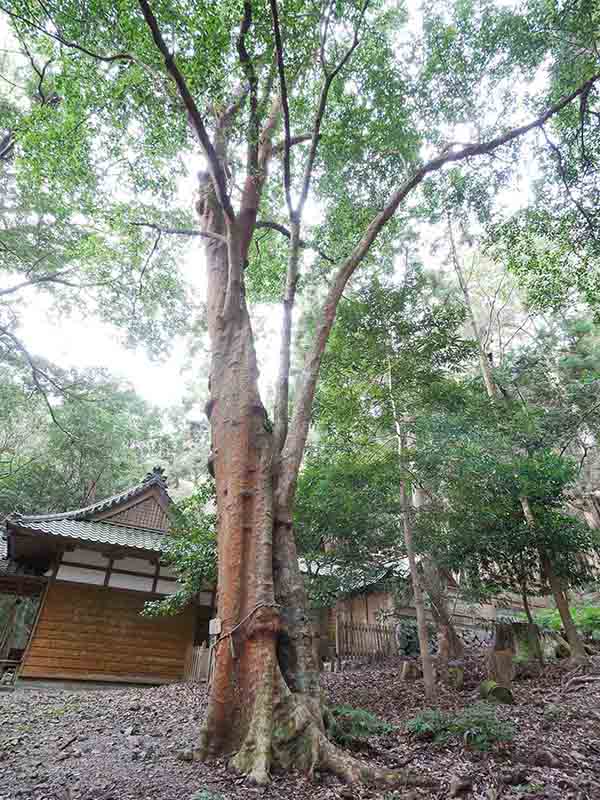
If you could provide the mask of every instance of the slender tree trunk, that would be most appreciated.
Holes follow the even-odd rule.
[[[575,661],[581,661],[587,659],[583,642],[574,624],[565,592],[560,579],[557,575],[548,554],[540,547],[539,552],[541,566],[550,586],[551,591],[562,621],[564,630],[571,649],[571,655]],[[520,497],[521,504],[526,521],[531,528],[535,527],[536,523],[528,497]]]
[[[443,631],[448,641],[448,659],[453,660],[460,660],[464,655],[464,645],[458,634],[448,611],[445,593],[445,584],[444,579],[437,565],[429,558],[423,558],[421,561],[423,586],[430,600],[432,615],[439,631]]]
[[[408,558],[412,582],[417,622],[419,645],[423,671],[425,695],[431,701],[435,696],[435,679],[432,660],[430,652],[424,598],[415,556],[411,514],[411,505],[404,477],[400,482],[400,501],[403,520],[404,540]],[[403,437],[397,425],[398,446],[400,458],[404,460]]]
[[[575,660],[582,660],[587,658],[583,643],[577,631],[572,618],[567,600],[560,580],[555,573],[547,553],[540,548],[540,563],[546,575],[572,651],[572,655]],[[496,402],[500,399],[497,386],[488,360],[484,350],[480,332],[476,322],[467,286],[457,254],[450,221],[448,225],[454,266],[463,294],[470,318],[474,337],[478,344],[481,369],[487,392],[492,402]],[[524,516],[528,526],[533,529],[537,524],[528,498],[523,495],[520,500]]]
[[[567,597],[560,579],[553,569],[551,561],[546,554],[540,551],[540,557],[542,568],[549,583],[554,600],[561,619],[564,631],[571,650],[571,656],[575,662],[582,662],[587,661],[587,656],[584,645],[575,625],[571,614]]]
[[[450,220],[448,220],[448,227],[453,263],[458,280],[465,302],[474,338],[477,342],[480,367],[488,396],[493,400],[499,399],[499,393],[497,385],[494,379],[489,360],[483,346],[482,336],[475,317],[468,287],[457,253]]]
[[[522,581],[521,588],[521,595],[523,606],[527,619],[530,624],[535,624],[531,611],[529,603],[526,583]]]
[[[402,474],[399,487],[400,491],[400,502],[403,524],[404,540],[408,558],[414,597],[420,653],[423,671],[425,694],[427,698],[431,700],[435,697],[435,679],[432,659],[429,647],[424,599],[414,551],[411,511],[411,505],[404,475]],[[405,437],[393,392],[391,365],[388,361],[388,386],[390,405],[393,417],[397,443],[400,467],[403,472],[405,464]]]

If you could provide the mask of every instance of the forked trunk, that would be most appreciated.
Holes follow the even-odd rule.
[[[427,784],[426,780],[404,773],[368,768],[333,745],[326,736],[324,716],[312,646],[312,627],[306,612],[304,585],[299,569],[292,524],[292,509],[277,506],[276,489],[284,468],[258,388],[258,374],[253,334],[243,292],[243,272],[240,264],[240,289],[234,303],[231,297],[231,259],[242,258],[244,241],[234,226],[226,234],[218,206],[206,199],[200,208],[203,227],[213,236],[206,246],[208,274],[208,320],[212,349],[210,397],[207,407],[212,433],[212,468],[216,482],[218,531],[218,592],[217,615],[222,627],[213,651],[215,660],[206,719],[194,757],[227,756],[232,766],[258,784],[267,783],[271,769],[297,769],[311,773],[317,768],[330,770],[348,782],[364,780],[387,786]]]

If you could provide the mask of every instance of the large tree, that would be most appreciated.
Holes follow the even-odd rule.
[[[585,96],[584,118],[597,100],[598,63],[593,48],[593,30],[578,23],[586,5],[533,2],[516,11],[488,2],[460,2],[416,18],[403,9],[367,0],[336,2],[220,2],[204,5],[185,2],[91,2],[6,0],[2,7],[33,45],[51,52],[65,93],[61,115],[35,117],[38,139],[76,130],[75,144],[86,169],[98,174],[103,156],[117,165],[109,183],[152,194],[160,192],[174,154],[192,146],[206,159],[198,184],[198,234],[204,238],[208,300],[207,315],[212,351],[209,404],[218,514],[218,615],[222,625],[206,720],[197,752],[200,758],[234,752],[233,765],[263,784],[272,767],[329,768],[348,780],[375,778],[388,782],[400,777],[367,769],[335,748],[326,738],[318,675],[312,660],[311,635],[292,524],[295,490],[309,428],[320,364],[344,289],[359,266],[392,249],[416,205],[410,200],[431,175],[454,163],[470,168],[478,156],[488,156],[569,113],[572,104]],[[259,391],[253,327],[246,295],[246,278],[260,273],[263,255],[269,285],[280,301],[281,327],[279,365],[273,423],[269,419]],[[289,384],[295,296],[306,286],[322,298],[312,316],[312,333],[291,410]],[[27,179],[51,187],[76,174],[73,158],[64,160],[61,172],[46,168],[44,158],[56,164],[50,147],[28,161]],[[507,167],[482,158],[481,180],[494,188]],[[536,76],[545,89],[514,102],[513,89]],[[585,45],[576,53],[561,46],[564,26],[574,29]],[[289,240],[286,264],[273,258],[276,233]],[[154,207],[151,218],[130,220],[166,234],[166,227]],[[301,256],[311,245],[319,257],[309,261]],[[258,230],[270,231],[270,240],[259,241]],[[307,231],[308,210],[317,222]]]

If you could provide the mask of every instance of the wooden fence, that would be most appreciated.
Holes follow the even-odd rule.
[[[362,624],[338,620],[336,631],[336,655],[338,659],[343,659],[364,657],[381,658],[397,654],[398,647],[393,626],[373,624]]]
[[[194,682],[207,681],[209,676],[210,662],[210,651],[205,642],[198,646],[190,647],[186,655],[184,670],[184,681],[189,682]]]

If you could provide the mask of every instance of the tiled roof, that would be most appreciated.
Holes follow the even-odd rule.
[[[165,533],[160,531],[112,524],[101,521],[89,521],[68,519],[64,517],[58,518],[41,518],[29,517],[12,521],[24,528],[49,535],[68,538],[95,543],[100,543],[160,552],[165,539]]]
[[[14,514],[10,515],[9,520],[19,525],[30,528],[32,522],[58,520],[86,520],[99,513],[109,510],[122,503],[130,500],[142,494],[151,486],[158,486],[166,495],[166,479],[160,468],[156,467],[141,483],[103,500],[82,508],[67,512],[29,516]]]

